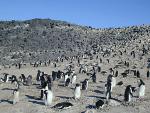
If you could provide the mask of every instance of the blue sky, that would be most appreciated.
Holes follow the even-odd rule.
[[[90,26],[98,28],[107,27],[119,27],[124,26],[135,25],[150,24],[150,0],[0,0],[0,20],[24,20],[36,18],[47,18],[66,21],[77,24],[82,25]]]

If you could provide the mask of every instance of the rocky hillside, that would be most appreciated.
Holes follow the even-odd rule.
[[[93,54],[98,53],[104,50],[104,46],[106,48],[110,48],[113,46],[123,47],[127,45],[126,44],[130,43],[134,40],[146,38],[146,39],[150,39],[150,26],[143,25],[141,26],[135,26],[120,28],[95,29],[89,26],[81,26],[72,24],[62,21],[58,21],[47,19],[32,19],[34,20],[20,21],[1,21],[0,24],[0,64],[5,64],[17,62],[27,62],[36,61],[40,60],[43,61],[57,57],[63,55],[69,56],[70,55],[82,54],[86,52],[90,52]]]

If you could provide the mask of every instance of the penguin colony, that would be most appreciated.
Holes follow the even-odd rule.
[[[44,103],[45,106],[51,106],[52,109],[65,109],[75,106],[71,102],[67,102],[71,100],[69,100],[64,102],[60,102],[54,105],[55,95],[55,90],[53,90],[54,85],[57,85],[59,91],[59,85],[57,84],[64,84],[60,87],[68,88],[72,88],[73,90],[72,99],[74,99],[76,103],[77,102],[82,100],[82,98],[86,98],[81,94],[89,91],[88,87],[93,84],[98,85],[96,84],[100,84],[100,80],[98,76],[107,76],[105,81],[101,81],[105,83],[102,87],[103,87],[103,91],[104,99],[98,99],[95,103],[95,108],[97,109],[102,108],[106,105],[109,105],[110,101],[114,98],[114,89],[117,87],[124,87],[124,91],[119,93],[122,94],[124,99],[119,101],[121,101],[127,103],[131,103],[133,98],[136,98],[136,93],[137,95],[137,100],[139,99],[140,100],[145,98],[145,96],[146,86],[144,81],[142,75],[139,70],[133,69],[129,69],[130,63],[126,61],[124,62],[119,62],[117,66],[123,65],[125,67],[126,65],[127,70],[122,71],[124,72],[119,72],[117,67],[115,66],[111,68],[106,71],[105,70],[103,66],[103,62],[104,62],[109,65],[111,62],[111,60],[102,58],[96,57],[98,63],[89,64],[89,65],[82,63],[81,64],[82,60],[85,60],[89,58],[92,61],[93,57],[87,55],[85,56],[81,56],[65,58],[61,58],[53,63],[53,68],[55,68],[55,70],[48,74],[39,70],[37,72],[36,79],[35,76],[30,75],[26,77],[24,73],[19,76],[19,77],[5,73],[4,73],[2,78],[1,76],[1,83],[6,84],[4,83],[9,83],[14,84],[13,96],[12,103],[15,104],[19,103],[21,90],[20,90],[22,86],[30,87],[34,85],[35,83],[38,87],[40,100]],[[124,82],[119,80],[119,77],[130,79],[129,77],[133,77],[137,80],[137,84],[136,85],[134,84],[135,87],[132,86],[132,83],[130,84],[125,85]],[[59,70],[59,66],[58,68],[57,66],[58,62],[63,64],[66,60],[66,62],[72,62],[67,66],[66,66],[64,70]],[[73,60],[78,62],[77,63],[78,71],[73,64]],[[150,76],[149,69],[148,69],[146,73],[147,80],[149,80],[149,74]],[[86,76],[84,80],[80,81],[79,80],[80,76],[82,79],[82,76]],[[133,52],[132,50],[131,55],[131,56],[136,57]],[[120,51],[121,55],[125,54]],[[106,55],[107,57],[107,53],[103,55],[105,56]],[[57,67],[57,71],[56,70]]]

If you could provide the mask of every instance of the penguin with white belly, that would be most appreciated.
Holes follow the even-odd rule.
[[[64,77],[64,83],[66,83],[66,81],[69,77],[68,74],[65,74]]]
[[[143,98],[145,94],[145,84],[140,78],[139,82],[139,86],[138,95],[139,98]]]
[[[45,93],[45,98],[46,96],[45,101],[45,105],[48,106],[52,104],[53,98],[53,93],[50,87],[47,91],[46,89],[44,93]]]
[[[72,77],[72,84],[75,84],[76,82],[77,76],[74,74]]]
[[[112,87],[113,89],[116,85],[116,78],[114,77],[112,77]]]
[[[19,90],[17,89],[16,88],[13,92],[13,104],[15,104],[19,102]]]
[[[80,84],[76,84],[75,90],[74,93],[74,97],[75,101],[76,99],[80,99],[81,95],[81,93]]]

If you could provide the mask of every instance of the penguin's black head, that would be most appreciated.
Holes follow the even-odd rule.
[[[129,89],[133,86],[130,85],[129,84],[126,88],[127,89]]]
[[[38,70],[38,74],[39,73],[42,71]]]
[[[14,89],[14,91],[18,91],[18,89]]]
[[[81,85],[77,83],[76,86],[77,87],[79,87]]]
[[[32,79],[32,76],[30,75],[29,74],[28,79]]]
[[[139,85],[145,85],[145,84],[141,78],[139,81],[140,82]]]
[[[19,89],[14,89],[13,92],[14,95],[18,90]]]
[[[85,79],[85,81],[88,81],[90,79]]]

